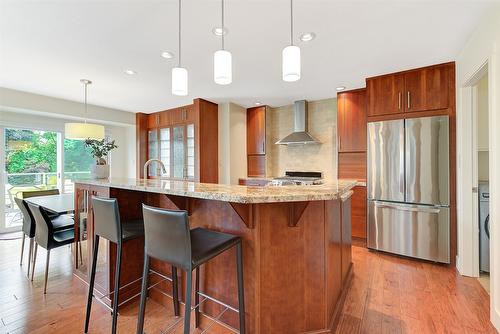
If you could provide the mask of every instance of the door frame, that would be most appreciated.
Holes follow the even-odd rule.
[[[500,112],[496,98],[498,89],[497,85],[500,79],[500,70],[496,63],[497,56],[495,47],[486,51],[482,57],[477,57],[474,61],[475,67],[470,68],[469,59],[463,61],[463,69],[459,67],[459,73],[468,69],[468,76],[460,77],[461,81],[457,81],[457,102],[459,106],[457,110],[457,149],[458,156],[457,163],[457,189],[458,245],[457,268],[461,275],[476,277],[479,273],[479,232],[477,222],[477,218],[473,217],[475,211],[473,207],[474,203],[473,185],[474,177],[474,161],[471,155],[477,151],[472,145],[474,134],[473,113],[474,109],[473,96],[473,86],[484,73],[486,68],[488,72],[488,95],[489,143],[490,215],[492,221],[498,221],[500,217],[500,207],[497,202],[500,197],[500,174],[492,172],[500,170],[500,135],[498,127],[500,123]],[[496,328],[500,328],[500,226],[496,224],[491,224],[490,232],[490,319]]]

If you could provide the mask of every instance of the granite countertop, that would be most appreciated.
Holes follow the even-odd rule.
[[[108,179],[74,180],[75,183],[82,184],[140,191],[205,199],[239,203],[263,203],[286,202],[329,200],[339,199],[343,194],[351,190],[357,184],[356,180],[340,180],[329,182],[323,185],[305,186],[266,186],[262,187],[203,183],[188,181],[160,179],[150,179],[146,180],[142,179],[112,178]]]

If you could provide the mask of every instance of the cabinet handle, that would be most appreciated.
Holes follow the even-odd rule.
[[[410,91],[408,91],[407,94],[407,108],[409,109],[411,108],[410,97]]]
[[[341,137],[339,134],[339,138],[338,151],[341,151]]]
[[[265,143],[263,140],[262,145],[262,152],[265,152]]]
[[[401,106],[402,94],[400,91],[398,94],[398,110],[401,110]]]

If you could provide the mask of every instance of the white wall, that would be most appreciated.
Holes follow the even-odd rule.
[[[471,181],[472,169],[470,155],[475,151],[471,146],[473,132],[470,97],[470,81],[482,66],[487,63],[488,68],[489,104],[489,132],[490,154],[489,165],[490,175],[490,216],[492,221],[500,221],[500,157],[500,58],[499,54],[500,40],[500,4],[496,4],[493,8],[488,11],[475,31],[471,36],[457,58],[457,173],[458,249],[457,268],[462,274],[475,275],[474,243],[472,235],[477,234],[477,226],[472,226],[471,220],[472,185]],[[496,328],[500,330],[500,224],[491,224],[490,258],[491,292],[491,319]]]
[[[0,88],[0,125],[7,126],[64,132],[64,122],[83,120],[85,106],[81,103],[8,89]],[[113,177],[135,177],[136,162],[135,129],[135,114],[119,110],[90,105],[88,105],[88,119],[93,122],[103,124],[107,132],[119,147],[111,153],[111,173]]]
[[[218,164],[219,170],[219,183],[224,184],[238,184],[238,179],[247,176],[247,172],[246,133],[246,109],[238,105],[231,103],[220,103],[218,107],[219,127],[219,160]]]
[[[84,106],[82,103],[20,91],[0,87],[0,106],[2,111],[21,112],[30,112],[39,115],[46,115],[55,118],[63,118],[67,120],[74,120],[83,119],[84,115]],[[93,121],[106,124],[125,125],[135,125],[135,114],[133,113],[89,104],[87,119]]]

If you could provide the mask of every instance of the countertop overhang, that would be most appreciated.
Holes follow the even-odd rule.
[[[74,183],[88,185],[156,193],[194,198],[229,202],[246,204],[313,201],[320,201],[340,199],[343,194],[349,191],[357,184],[357,180],[346,180],[342,179],[326,183],[321,185],[305,186],[251,186],[231,185],[204,183],[180,180],[160,179],[147,179],[109,178],[111,179],[87,179],[75,180]]]

